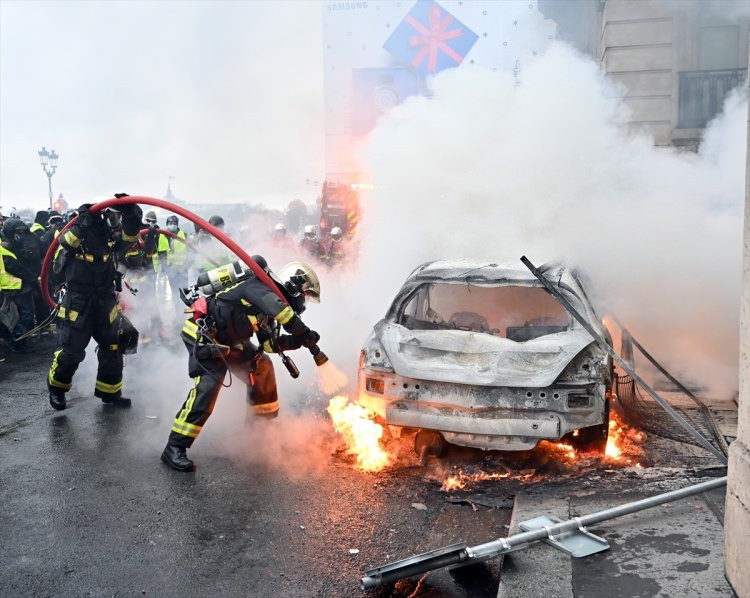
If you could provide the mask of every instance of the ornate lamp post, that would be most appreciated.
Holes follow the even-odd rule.
[[[48,178],[49,188],[49,206],[51,210],[53,206],[53,194],[51,184],[51,180],[57,168],[58,154],[53,150],[49,151],[43,146],[41,150],[38,153],[43,169]]]

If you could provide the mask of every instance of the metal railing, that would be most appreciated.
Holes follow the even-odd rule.
[[[729,92],[743,82],[747,75],[747,69],[726,69],[720,70],[685,71],[679,73],[679,95],[678,128],[703,128],[714,117],[722,111],[724,101]]]

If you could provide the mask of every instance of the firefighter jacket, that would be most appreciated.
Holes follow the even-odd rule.
[[[286,332],[297,337],[302,337],[311,331],[290,306],[285,303],[265,284],[254,276],[218,292],[208,299],[208,310],[215,323],[217,340],[221,343],[229,346],[247,339],[256,334],[267,350],[272,347],[266,344],[274,321],[284,328]]]
[[[46,253],[53,241],[59,235],[60,231],[65,225],[65,223],[61,222],[53,225],[43,234],[41,238],[42,246],[42,253],[46,255]]]
[[[30,232],[35,234],[36,235],[41,238],[41,237],[44,233],[46,229],[44,225],[38,222],[34,222],[31,226],[30,228]]]
[[[113,290],[116,276],[116,256],[130,247],[138,238],[138,232],[131,229],[129,235],[126,231],[118,232],[112,231],[100,215],[83,212],[72,226],[59,236],[60,244],[67,254],[63,261],[62,272],[68,290],[73,292],[93,295],[99,293]]]
[[[154,270],[154,263],[152,259],[156,251],[157,237],[160,236],[155,228],[150,228],[142,238],[141,236],[124,251],[120,252],[120,263],[126,268],[131,271],[144,272]]]

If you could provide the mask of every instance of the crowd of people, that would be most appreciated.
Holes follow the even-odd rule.
[[[158,224],[156,213],[150,209],[141,219],[138,240],[122,248],[116,260],[120,303],[141,333],[139,342],[143,344],[167,338],[172,322],[164,322],[163,314],[171,312],[179,320],[185,307],[180,297],[179,289],[184,288],[201,272],[236,259],[224,246],[196,225],[184,230],[177,215],[168,214],[163,228]],[[33,221],[22,218],[13,207],[4,215],[0,207],[0,359],[4,358],[4,353],[29,353],[34,351],[33,340],[42,334],[55,334],[61,325],[41,292],[40,277],[43,260],[49,248],[68,222],[79,215],[79,210],[72,209],[61,214],[53,209],[37,211]],[[259,243],[260,249],[278,260],[306,259],[315,264],[335,267],[346,263],[352,258],[352,242],[344,236],[340,227],[334,227],[320,234],[317,226],[309,225],[296,237],[288,233],[285,223],[277,223],[265,243]],[[61,246],[65,244],[60,241],[48,278],[48,294],[58,303],[64,283]],[[156,280],[161,272],[170,290],[172,310],[157,305]],[[215,215],[209,218],[209,223],[224,231],[225,223],[221,216]]]
[[[228,370],[233,371],[246,384],[249,413],[261,417],[276,417],[279,407],[274,369],[267,353],[278,353],[292,374],[285,352],[306,347],[320,366],[328,360],[317,345],[320,335],[305,325],[300,317],[308,301],[320,301],[320,282],[314,270],[301,261],[291,261],[274,274],[263,256],[253,255],[251,271],[228,277],[233,257],[214,235],[196,225],[192,235],[181,230],[178,215],[169,215],[163,230],[153,209],[146,212],[122,192],[106,208],[85,204],[64,217],[53,210],[40,210],[30,225],[14,213],[2,219],[0,254],[0,333],[15,354],[33,351],[29,336],[55,330],[58,343],[46,377],[50,406],[59,412],[68,408],[67,394],[92,338],[96,345],[97,371],[93,394],[108,408],[130,408],[131,399],[123,395],[124,355],[132,354],[156,335],[179,337],[163,325],[157,290],[158,274],[166,276],[174,301],[179,297],[182,328],[179,335],[188,352],[189,375],[195,382],[175,418],[161,460],[173,469],[185,472],[195,468],[186,453],[210,416]],[[204,289],[188,282],[199,273],[210,281],[212,271],[217,288]],[[41,275],[44,258],[50,254],[52,274],[42,281]],[[225,224],[221,216],[211,216],[208,224],[222,232]]]

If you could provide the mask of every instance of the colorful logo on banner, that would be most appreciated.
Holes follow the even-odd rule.
[[[436,73],[444,69],[458,66],[478,39],[478,35],[472,31],[433,0],[419,0],[399,24],[382,47],[404,64],[411,67],[424,75]]]

